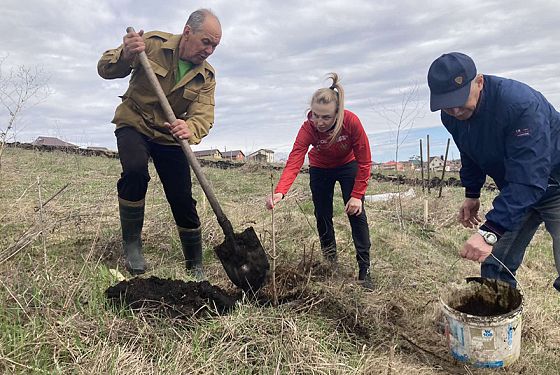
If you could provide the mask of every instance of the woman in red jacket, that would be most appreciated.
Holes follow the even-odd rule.
[[[317,90],[312,97],[307,119],[300,128],[287,162],[274,194],[268,197],[266,203],[267,208],[272,209],[287,193],[298,174],[305,159],[309,146],[313,146],[309,152],[309,164],[310,184],[321,247],[325,259],[334,264],[337,259],[335,235],[333,224],[333,200],[335,183],[339,181],[345,206],[345,210],[350,222],[359,270],[358,280],[368,289],[373,287],[369,272],[370,262],[369,251],[371,246],[368,224],[363,202],[370,174],[371,162],[371,153],[367,136],[358,117],[353,113],[344,109],[344,92],[336,73],[332,73],[328,76],[333,82],[330,87]]]

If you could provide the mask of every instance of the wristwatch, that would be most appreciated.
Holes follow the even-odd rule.
[[[481,229],[479,229],[478,232],[483,238],[487,244],[493,246],[498,240],[497,235],[494,233],[493,232],[485,231]]]

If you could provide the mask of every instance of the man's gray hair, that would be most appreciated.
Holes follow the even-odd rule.
[[[211,16],[215,18],[219,22],[218,18],[211,10],[202,8],[195,11],[191,13],[186,23],[191,28],[194,33],[198,32],[201,28],[207,16]]]

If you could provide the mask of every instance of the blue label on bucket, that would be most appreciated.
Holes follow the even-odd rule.
[[[491,329],[484,329],[482,333],[482,336],[485,338],[491,338],[493,335],[493,333]]]
[[[504,366],[504,362],[502,361],[492,361],[482,362],[478,361],[474,363],[474,366],[480,368],[499,368]]]
[[[483,362],[481,361],[477,361],[473,363],[473,366],[479,368],[500,368],[504,366],[504,362],[501,360],[497,361],[487,361]],[[464,362],[470,362],[469,360],[469,356],[465,354],[460,354],[456,351],[451,349],[451,353],[454,358],[459,361]]]
[[[513,344],[513,332],[514,332],[512,324],[508,324],[507,336],[507,340],[509,348],[511,348]]]

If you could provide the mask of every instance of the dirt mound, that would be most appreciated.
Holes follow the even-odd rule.
[[[242,298],[243,292],[232,291],[228,292],[205,281],[201,282],[186,282],[179,280],[163,279],[153,276],[149,278],[135,278],[128,281],[122,281],[106,290],[107,297],[118,306],[123,306],[173,318],[187,318],[229,313],[235,307],[235,303]],[[337,328],[361,338],[368,339],[371,333],[366,323],[371,323],[365,307],[354,303],[349,305],[344,302],[344,292],[336,289],[316,289],[311,285],[315,282],[321,282],[341,274],[340,272],[333,274],[333,269],[317,261],[303,263],[278,265],[276,272],[276,295],[279,305],[290,304],[296,309],[301,309],[327,318],[335,322]],[[244,301],[262,307],[272,306],[275,294],[272,283],[269,282],[256,292],[246,292]]]
[[[236,301],[242,298],[243,293],[235,291],[228,292],[218,287],[211,285],[208,281],[196,282],[185,282],[181,280],[162,279],[152,275],[149,279],[137,277],[130,280],[126,280],[108,288],[105,292],[107,298],[117,306],[125,306],[136,310],[141,309],[147,312],[154,312],[160,315],[173,318],[187,318],[229,313],[235,306]],[[305,300],[306,296],[305,290],[307,283],[306,277],[298,272],[292,267],[280,267],[277,271],[277,296],[281,304],[300,299]],[[248,301],[253,301],[256,305],[265,306],[271,306],[273,298],[272,285],[268,284],[257,292],[249,292],[246,296]]]
[[[105,293],[108,299],[118,305],[124,305],[134,309],[145,309],[154,311],[163,315],[175,318],[189,318],[195,316],[222,314],[227,313],[233,309],[238,297],[227,293],[220,288],[212,285],[207,281],[197,282],[185,282],[180,280],[164,279],[153,276],[149,278],[136,278],[126,281],[122,281],[115,285],[108,288]]]

